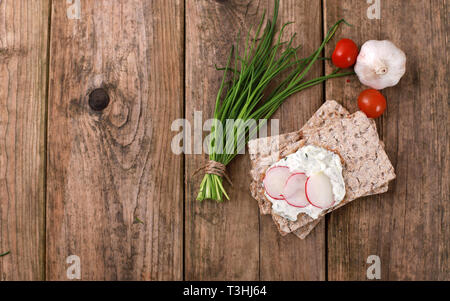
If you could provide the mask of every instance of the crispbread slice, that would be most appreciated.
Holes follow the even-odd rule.
[[[254,198],[258,200],[259,205],[261,214],[271,214],[271,204],[264,196],[264,190],[260,184],[259,186],[257,181],[253,181],[251,184],[253,188],[251,190]],[[303,240],[315,227],[320,221],[323,217],[319,217],[319,218],[310,222],[293,232],[297,236]],[[388,191],[388,183],[384,184],[384,185],[369,192],[365,196],[376,194],[380,194]],[[284,135],[291,138],[298,136],[298,133],[293,133],[289,134]],[[280,143],[282,148],[287,148],[282,144],[287,142],[289,140],[285,139]],[[291,146],[293,145],[293,148],[298,148],[298,143],[294,142]],[[384,148],[384,142],[380,141],[381,146]],[[269,166],[278,160],[274,160],[273,162],[268,163]],[[372,124],[375,126],[375,123]],[[265,142],[268,143],[268,141]]]
[[[301,239],[303,239],[307,237],[318,224],[322,221],[323,217],[321,217],[307,224],[292,232],[295,235]]]
[[[304,239],[315,227],[324,217],[319,217],[319,218],[307,224],[292,232],[294,234],[301,239]],[[364,196],[374,195],[384,193],[388,191],[388,185],[386,182],[386,184],[375,190]]]
[[[336,121],[320,129],[310,136],[305,136],[307,144],[321,145],[328,148],[335,150],[339,153],[344,161],[343,175],[348,187],[346,194],[349,199],[354,199],[368,194],[369,192],[379,188],[395,178],[394,169],[380,141],[376,128],[372,126],[372,121],[363,112],[359,111],[351,115]],[[339,207],[345,204],[340,203]]]
[[[329,128],[332,133],[334,124],[348,116],[348,112],[335,101],[327,101],[313,116],[308,122],[300,131],[279,136],[256,139],[249,142],[249,149],[252,161],[252,168],[251,175],[252,177],[251,190],[253,196],[258,202],[261,214],[271,214],[271,204],[265,197],[261,181],[267,168],[275,162],[287,155],[296,151],[309,140],[314,141],[314,137],[329,137],[320,133],[320,128]],[[293,230],[298,237],[303,238],[320,222],[320,217],[315,220],[304,214],[299,216],[299,219],[295,222],[291,222],[273,213],[273,218],[279,229],[281,234],[285,235]],[[353,115],[356,121],[364,120],[366,125],[366,130],[372,134],[372,141],[378,141],[370,145],[374,148],[377,143],[377,150],[380,150],[386,156],[381,155],[389,164],[392,169],[392,174],[387,173],[387,178],[396,177],[393,173],[393,169],[384,151],[384,145],[378,138],[374,121],[367,119],[363,113]],[[383,183],[373,183],[374,188],[360,195],[363,196],[387,191],[387,181]],[[318,138],[320,145],[329,148],[325,145]],[[349,118],[343,125],[347,127]],[[349,202],[345,199],[340,205]],[[319,135],[313,134],[319,130]]]
[[[328,100],[320,107],[303,127],[300,131],[274,136],[256,139],[249,141],[248,148],[252,164],[252,168],[250,172],[252,179],[250,186],[250,190],[252,195],[258,202],[261,214],[271,214],[271,203],[264,196],[264,188],[260,185],[266,169],[274,163],[290,153],[294,152],[300,148],[302,143],[301,139],[304,133],[311,133],[316,129],[332,122],[333,120],[342,118],[349,115],[349,112],[342,106],[334,100]]]
[[[378,134],[371,121],[363,112],[357,112],[349,116],[335,121],[319,129],[310,135],[304,137],[304,143],[315,145],[331,149],[339,153],[344,162],[343,171],[343,175],[346,186],[346,195],[343,201],[337,206],[324,211],[321,216],[338,208],[357,198],[367,195],[383,186],[387,183],[395,178],[394,169],[385,152],[383,147],[378,138]],[[314,221],[309,215],[300,213],[296,221],[292,222],[273,213],[273,218],[282,234],[290,233]]]

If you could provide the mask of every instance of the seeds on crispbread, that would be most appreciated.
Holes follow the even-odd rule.
[[[374,121],[366,117],[363,113],[359,112],[349,116],[347,111],[335,101],[327,101],[313,116],[300,131],[275,137],[270,137],[249,141],[252,163],[252,178],[251,189],[252,195],[258,202],[261,214],[272,214],[274,222],[283,236],[291,232],[303,239],[319,222],[321,217],[315,220],[305,214],[299,214],[297,221],[293,222],[272,213],[271,204],[264,196],[264,189],[261,184],[261,178],[268,167],[283,157],[294,152],[306,144],[314,144],[334,150],[339,153],[344,161],[344,176],[348,193],[343,201],[338,206],[326,211],[322,215],[338,208],[356,198],[368,195],[387,191],[387,183],[395,177],[393,168],[384,150],[384,144],[379,140]]]

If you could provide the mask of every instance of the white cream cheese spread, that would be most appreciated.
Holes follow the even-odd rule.
[[[338,155],[326,149],[312,145],[308,145],[301,148],[295,153],[288,156],[273,164],[270,168],[277,166],[284,166],[288,167],[291,173],[301,172],[306,174],[307,178],[316,173],[323,173],[329,178],[332,185],[332,190],[334,198],[334,202],[333,207],[339,204],[343,199],[345,195],[345,183],[342,174],[342,164]],[[296,221],[298,214],[303,213],[307,214],[315,220],[325,209],[318,208],[312,205],[308,205],[302,208],[291,206],[284,200],[278,200],[271,197],[265,192],[266,197],[272,204],[272,208],[273,212],[291,221]]]

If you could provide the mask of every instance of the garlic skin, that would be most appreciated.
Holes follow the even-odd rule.
[[[406,70],[406,56],[404,52],[394,45],[391,41],[385,40],[380,41],[374,40],[370,40],[364,43],[357,58],[357,61],[354,69],[361,83],[374,89],[379,90],[396,85],[404,74]]]

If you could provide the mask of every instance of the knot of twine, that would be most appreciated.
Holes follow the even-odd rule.
[[[212,174],[225,178],[230,185],[233,186],[233,184],[231,180],[226,173],[226,167],[227,166],[222,163],[213,160],[209,160],[205,165],[197,169],[193,174],[193,176],[197,174],[199,172],[203,170],[204,170],[205,174]]]

